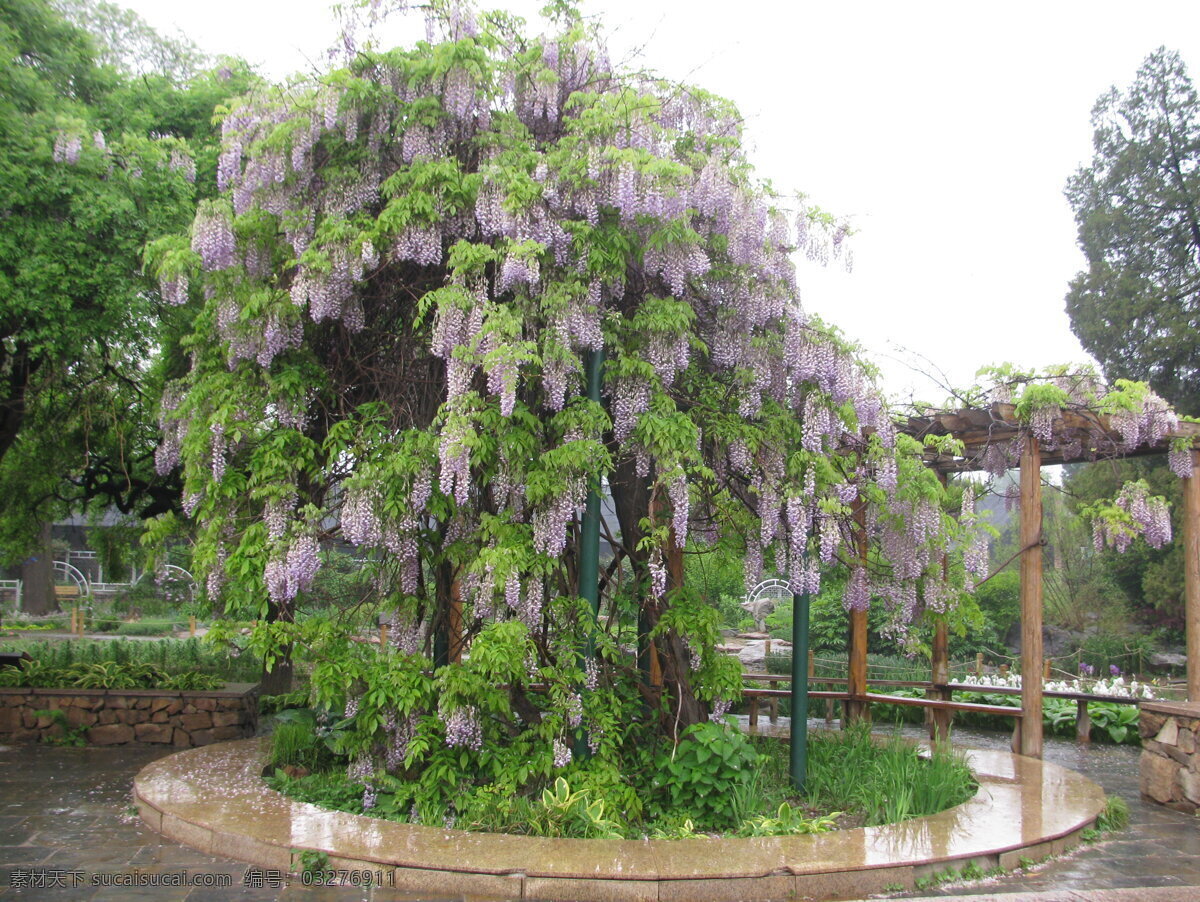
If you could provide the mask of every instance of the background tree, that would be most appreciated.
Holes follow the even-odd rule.
[[[1108,378],[1146,380],[1182,414],[1200,415],[1200,344],[1196,340],[1200,309],[1200,102],[1179,54],[1160,48],[1148,57],[1127,90],[1112,89],[1100,98],[1093,111],[1095,154],[1091,165],[1080,169],[1068,182],[1067,193],[1079,226],[1079,241],[1090,266],[1073,280],[1066,301],[1073,328],[1085,348],[1099,360]],[[1122,604],[1127,598],[1142,624],[1178,628],[1181,624],[1182,563],[1178,544],[1155,550],[1138,544],[1122,555],[1106,549],[1096,560]],[[1064,481],[1075,511],[1114,494],[1119,486],[1132,479],[1144,479],[1178,511],[1179,487],[1161,461],[1123,461],[1072,467]]]
[[[1093,111],[1095,153],[1091,165],[1082,168],[1069,180],[1066,193],[1079,225],[1079,242],[1089,266],[1072,281],[1066,303],[1072,327],[1085,349],[1097,358],[1110,382],[1122,378],[1146,381],[1183,414],[1200,415],[1200,344],[1195,340],[1200,328],[1200,109],[1194,87],[1178,54],[1161,47],[1146,59],[1132,85],[1123,93],[1115,87],[1099,99]]]
[[[129,74],[168,78],[172,83],[181,86],[192,80],[209,62],[203,53],[184,35],[164,36],[151,27],[133,11],[103,0],[52,0],[52,6],[69,21],[88,33],[95,42],[95,61]]]
[[[111,31],[102,50],[90,34],[68,21],[44,0],[1,0],[0,5],[0,214],[6,226],[0,232],[0,503],[0,556],[23,558],[45,520],[92,504],[150,514],[178,504],[178,485],[153,473],[154,419],[162,376],[151,361],[170,369],[174,336],[190,328],[190,312],[169,310],[155,280],[143,274],[142,253],[146,240],[178,229],[192,217],[196,198],[215,192],[216,142],[210,116],[216,103],[248,84],[248,71],[238,64],[182,82],[184,67],[164,74],[141,55],[153,49],[152,33],[131,14],[120,13],[126,32]],[[137,78],[99,60],[106,56],[122,63],[145,62]],[[72,12],[120,12],[103,4],[71,3]],[[119,43],[135,31],[137,44]]]

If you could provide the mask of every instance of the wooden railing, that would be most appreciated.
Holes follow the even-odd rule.
[[[826,721],[832,721],[834,702],[851,702],[889,704],[924,708],[928,710],[949,712],[960,711],[1014,718],[1013,749],[1020,749],[1020,729],[1023,710],[1018,706],[997,705],[953,700],[953,692],[969,692],[1020,696],[1020,688],[951,683],[940,686],[928,681],[873,679],[867,681],[868,687],[893,687],[923,689],[930,693],[938,693],[940,697],[918,698],[869,692],[853,697],[849,691],[809,691],[809,699],[827,699]],[[742,674],[745,681],[769,683],[769,688],[745,688],[742,692],[748,703],[748,718],[750,727],[757,727],[760,709],[764,699],[768,704],[771,723],[778,717],[778,699],[791,697],[791,690],[779,688],[779,684],[791,684],[790,674]],[[1045,690],[1043,696],[1076,700],[1077,742],[1090,742],[1090,716],[1087,706],[1091,700],[1138,706],[1142,699],[1133,697],[1101,696],[1077,692]],[[847,677],[824,677],[809,673],[809,683],[846,686],[849,682]]]

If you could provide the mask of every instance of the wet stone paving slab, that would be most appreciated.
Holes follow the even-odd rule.
[[[998,878],[968,883],[949,884],[912,893],[895,894],[890,898],[910,898],[920,896],[992,895],[1014,893],[1055,893],[1068,890],[1087,898],[1090,891],[1144,887],[1200,887],[1200,819],[1141,799],[1139,791],[1139,747],[1095,743],[1087,745],[1046,737],[1044,759],[1080,773],[1099,784],[1107,794],[1120,796],[1129,804],[1130,826],[1097,843],[1085,844],[1064,857]],[[955,730],[955,744],[968,747],[1002,749],[1009,747],[1009,735],[969,730]],[[1178,898],[1200,900],[1200,889],[1179,894]],[[906,731],[918,736],[917,729],[909,727]]]
[[[132,778],[142,767],[172,750],[117,748],[63,748],[35,745],[0,746],[0,899],[139,900],[291,900],[360,900],[408,902],[429,899],[378,887],[314,888],[300,885],[299,880],[229,859],[210,856],[166,840],[143,825],[131,806]]]
[[[310,887],[293,878],[229,859],[210,856],[166,840],[142,825],[131,807],[131,780],[145,765],[170,751],[144,748],[68,748],[0,745],[0,899],[179,900],[393,900],[409,902],[443,902],[460,897],[417,895],[383,887]],[[894,897],[1080,892],[1137,887],[1200,887],[1200,820],[1141,801],[1138,791],[1138,748],[1103,745],[1083,746],[1047,739],[1045,759],[1084,774],[1130,804],[1131,826],[1113,837],[1032,869],[970,884],[949,884]],[[962,730],[955,733],[956,745],[1003,750],[1007,747],[1008,736]]]

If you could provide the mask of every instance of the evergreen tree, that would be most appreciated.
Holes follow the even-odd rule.
[[[1077,217],[1080,245],[1088,259],[1088,269],[1073,280],[1066,301],[1073,328],[1084,347],[1099,360],[1110,382],[1121,378],[1146,381],[1183,414],[1200,415],[1200,344],[1196,340],[1200,317],[1200,110],[1195,89],[1178,54],[1161,47],[1146,59],[1132,85],[1124,93],[1114,88],[1100,98],[1093,111],[1095,155],[1090,166],[1083,167],[1069,180],[1066,193]]]

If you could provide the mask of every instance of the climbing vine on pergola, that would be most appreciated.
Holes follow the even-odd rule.
[[[1200,698],[1200,489],[1195,474],[1200,424],[1180,419],[1168,404],[1144,384],[1121,379],[1107,387],[1093,370],[1057,368],[1042,374],[1018,372],[1007,366],[992,371],[994,384],[962,393],[943,409],[920,410],[900,428],[914,438],[950,440],[940,449],[926,453],[930,468],[942,473],[983,471],[994,477],[1019,467],[1022,713],[1014,750],[1039,758],[1042,750],[1042,543],[1041,466],[1166,453],[1171,470],[1184,481],[1184,546],[1189,699]],[[1097,551],[1109,544],[1123,552],[1138,535],[1157,548],[1172,539],[1170,518],[1164,498],[1150,496],[1144,481],[1126,484],[1116,498],[1091,510]],[[940,631],[933,647],[933,683],[948,684],[946,632]],[[972,515],[964,504],[964,519]],[[944,730],[948,720],[934,726]]]

